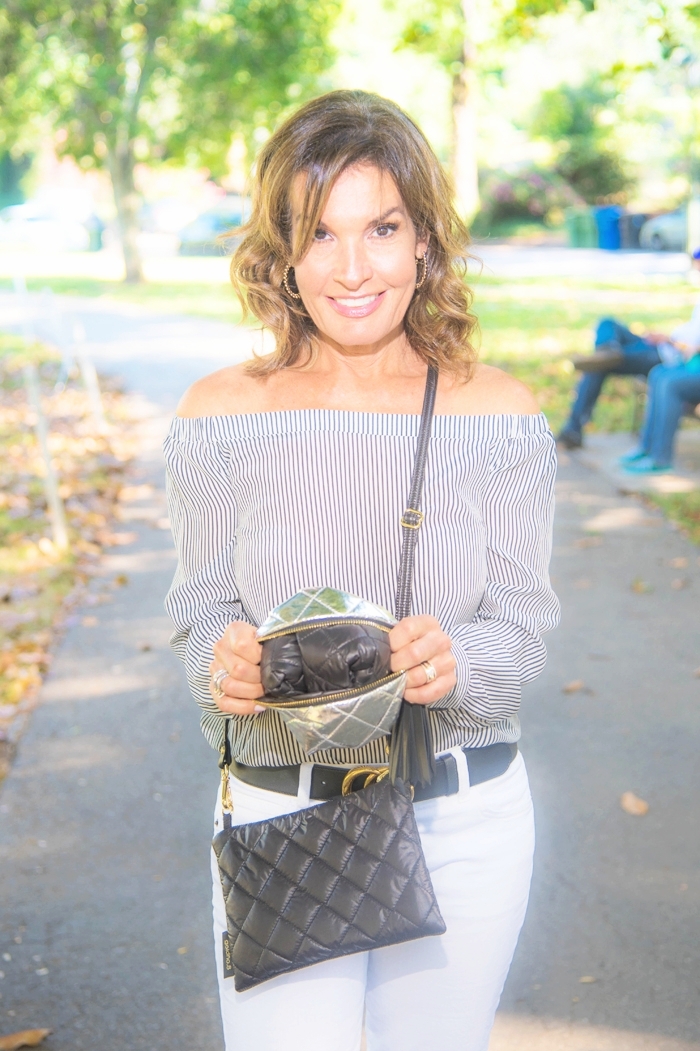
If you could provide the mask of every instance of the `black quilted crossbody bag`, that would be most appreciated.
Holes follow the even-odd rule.
[[[255,823],[232,826],[229,787],[230,748],[227,719],[221,764],[224,828],[214,838],[226,910],[227,928],[224,937],[224,975],[233,975],[236,991],[243,991],[271,978],[332,958],[443,933],[446,928],[437,903],[422,849],[412,803],[412,785],[429,785],[434,771],[434,755],[426,708],[403,701],[391,741],[387,768],[359,767],[347,774],[342,795],[302,810]],[[402,518],[402,550],[396,601],[397,621],[410,614],[415,544],[423,518],[420,505],[438,373],[429,368],[408,506]],[[364,779],[365,787],[354,791],[355,782]]]

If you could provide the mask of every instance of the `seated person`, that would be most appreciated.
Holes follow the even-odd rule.
[[[568,449],[581,448],[583,427],[590,418],[607,376],[612,375],[649,375],[650,371],[663,362],[671,366],[682,363],[681,350],[693,346],[695,340],[700,346],[700,303],[695,307],[690,321],[674,330],[670,336],[652,332],[639,336],[614,319],[606,318],[599,322],[596,332],[594,354],[574,358],[575,364],[583,372],[569,417],[557,439]],[[692,254],[692,267],[700,271],[700,248]]]
[[[696,346],[686,345],[688,352],[696,351],[687,362],[674,366],[657,365],[649,374],[645,418],[638,447],[621,459],[620,463],[627,472],[641,474],[666,472],[671,469],[673,458],[676,433],[682,415],[700,403],[700,330],[695,334]]]

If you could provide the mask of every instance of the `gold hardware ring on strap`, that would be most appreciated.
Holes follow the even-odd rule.
[[[424,513],[417,509],[407,508],[401,518],[401,524],[404,528],[413,529],[419,529],[423,522],[424,518]]]

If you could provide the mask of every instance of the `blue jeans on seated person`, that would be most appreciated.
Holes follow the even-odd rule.
[[[612,342],[619,343],[625,360],[613,368],[599,372],[584,373],[577,387],[576,397],[565,429],[580,433],[584,424],[589,421],[607,376],[614,374],[646,376],[660,361],[657,348],[632,332],[626,327],[612,318],[605,318],[598,323],[595,339],[595,347]]]
[[[670,367],[659,365],[651,370],[648,377],[647,400],[644,424],[640,437],[640,449],[659,467],[671,465],[673,459],[676,434],[682,415],[689,409],[700,403],[700,373],[693,358],[693,364]]]

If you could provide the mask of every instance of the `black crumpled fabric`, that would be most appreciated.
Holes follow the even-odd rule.
[[[264,641],[262,645],[261,674],[266,696],[281,697],[325,693],[368,685],[391,673],[391,652],[387,632],[369,625],[338,624],[322,626]]]

